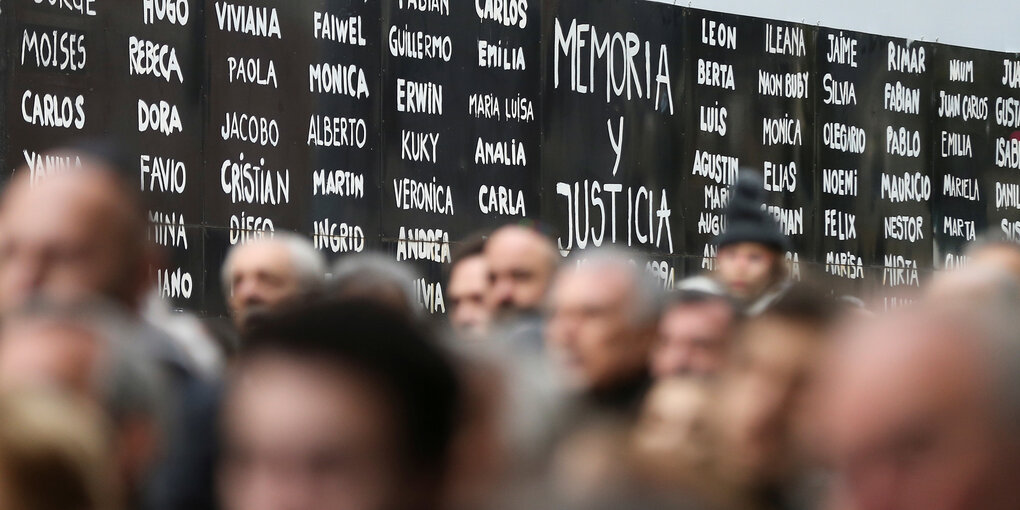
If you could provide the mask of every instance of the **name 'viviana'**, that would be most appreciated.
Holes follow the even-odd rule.
[[[276,7],[262,7],[217,1],[215,7],[218,26],[221,31],[240,33],[253,36],[282,39],[279,20]]]
[[[649,41],[642,42],[639,36],[632,32],[613,32],[600,35],[594,25],[572,21],[565,31],[558,17],[554,21],[553,74],[554,88],[560,88],[562,67],[561,56],[569,67],[569,88],[576,93],[593,93],[599,88],[595,81],[596,65],[603,66],[606,78],[604,89],[607,104],[614,97],[624,97],[628,100],[641,99],[652,101],[655,109],[673,115],[674,109],[669,62],[669,50],[665,43],[654,49]]]

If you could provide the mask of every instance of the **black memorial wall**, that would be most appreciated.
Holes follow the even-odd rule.
[[[160,291],[178,306],[212,314],[222,313],[219,266],[230,246],[270,231],[289,230],[307,234],[331,258],[374,249],[417,265],[424,277],[416,283],[421,301],[432,314],[444,312],[443,279],[452,244],[476,231],[510,222],[538,219],[555,229],[562,253],[613,244],[633,247],[649,255],[649,267],[666,285],[713,266],[712,238],[726,226],[721,212],[738,169],[750,168],[762,176],[770,211],[794,242],[787,258],[795,275],[820,279],[839,294],[882,295],[892,305],[936,268],[963,264],[962,247],[982,232],[1020,240],[1020,56],[678,7],[640,0],[275,0],[0,0],[0,162],[5,180],[20,167],[37,179],[72,162],[44,155],[47,149],[75,138],[116,137],[129,152],[132,173],[148,202],[151,239],[168,250],[168,265],[156,272]]]

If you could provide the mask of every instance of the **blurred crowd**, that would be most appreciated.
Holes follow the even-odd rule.
[[[33,181],[25,171],[14,175],[0,196],[0,510],[350,510],[623,509],[1017,510],[1020,500],[1020,246],[988,237],[967,248],[967,267],[933,275],[906,306],[887,311],[813,287],[810,274],[795,282],[786,264],[787,240],[763,207],[762,183],[747,172],[732,189],[712,271],[664,286],[638,254],[615,246],[564,254],[539,224],[510,224],[456,243],[445,282],[448,315],[439,321],[424,314],[415,292],[415,269],[381,253],[346,256],[331,267],[306,237],[281,231],[232,248],[222,265],[222,284],[233,327],[222,328],[161,302],[151,272],[166,262],[151,238],[138,185],[113,147],[93,142],[56,151],[77,161],[76,168]]]

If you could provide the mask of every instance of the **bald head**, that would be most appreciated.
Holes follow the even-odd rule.
[[[1011,509],[1020,496],[1014,475],[1020,463],[1020,442],[1016,441],[1018,429],[1003,410],[1016,404],[1003,399],[1003,381],[998,380],[999,368],[993,359],[1018,352],[1015,347],[1002,352],[1001,322],[983,312],[932,307],[883,318],[847,333],[835,351],[828,367],[822,402],[822,438],[829,457],[847,493],[840,496],[854,502],[858,509],[883,508],[941,510],[961,510],[970,508]]]
[[[939,273],[931,282],[925,292],[925,297],[929,300],[945,303],[990,303],[1006,300],[1014,300],[1020,297],[1020,281],[1016,275],[997,266],[979,264],[968,266],[964,268]]]
[[[488,302],[490,307],[495,313],[505,315],[509,313],[536,310],[542,305],[559,260],[555,246],[550,239],[536,230],[519,226],[505,226],[494,232],[486,243],[484,251],[485,259],[488,265],[490,285]]]
[[[0,205],[0,310],[8,310],[22,303],[34,293],[72,299],[90,295],[98,295],[136,310],[149,287],[148,268],[154,260],[154,253],[146,239],[146,222],[139,203],[112,169],[104,163],[83,158],[81,167],[49,175],[32,183],[26,171],[20,171],[4,192]]]
[[[1020,280],[1020,245],[1013,242],[992,238],[982,238],[970,244],[966,251],[968,267],[987,269],[1010,274],[1015,279]]]

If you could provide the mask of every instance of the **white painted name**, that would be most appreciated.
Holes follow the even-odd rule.
[[[759,70],[758,75],[758,92],[760,95],[800,99],[808,97],[810,88],[809,83],[809,71],[789,73],[774,73],[763,70]]]
[[[523,47],[517,46],[506,46],[498,42],[494,43],[486,40],[479,40],[477,44],[478,54],[477,65],[482,68],[498,69],[520,71],[526,70],[526,62]]]
[[[423,113],[431,115],[443,115],[443,84],[437,84],[433,82],[419,82],[398,78],[396,82],[396,107],[398,112],[409,113]]]
[[[995,163],[997,167],[1020,170],[1020,140],[1013,138],[1008,138],[998,137],[995,142]]]
[[[967,220],[960,218],[944,216],[942,224],[944,234],[951,237],[955,237],[963,239],[967,241],[972,241],[976,239],[976,230],[975,221],[971,220]]]
[[[140,189],[143,191],[181,194],[185,192],[187,181],[187,170],[184,162],[176,159],[142,154],[139,161],[140,177]]]
[[[313,11],[313,34],[316,39],[327,40],[339,43],[362,47],[366,46],[367,42],[362,33],[362,16],[341,17],[327,12]]]
[[[971,136],[968,134],[954,133],[945,131],[941,131],[941,157],[964,157],[973,158],[973,152],[971,140]]]
[[[719,106],[717,101],[714,106],[699,106],[699,129],[704,132],[716,133],[721,136],[725,136],[727,129],[727,120],[728,112],[725,106]]]
[[[527,16],[528,4],[528,0],[474,0],[476,14],[480,20],[490,20],[508,27],[515,27],[522,29],[527,27],[528,20]]]
[[[222,163],[220,181],[222,193],[231,196],[231,203],[241,203],[267,205],[274,205],[290,203],[290,174],[289,169],[281,170],[265,168],[265,159],[260,157],[257,163],[253,160],[245,160],[245,153],[240,153],[236,160],[227,159]]]
[[[417,260],[425,260],[438,263],[451,263],[449,233],[441,229],[414,228],[401,226],[398,233],[396,256],[396,261]]]
[[[505,186],[483,185],[479,187],[478,198],[479,211],[484,214],[519,216],[526,216],[526,207],[523,190],[514,190]]]
[[[797,27],[789,27],[770,23],[766,23],[765,38],[765,49],[767,53],[774,54],[802,57],[806,55],[806,48],[804,32],[803,28]]]
[[[844,36],[842,30],[837,34],[827,34],[828,46],[828,50],[826,54],[826,59],[828,63],[833,63],[848,66],[855,69],[858,65],[857,60],[857,40],[850,37]]]
[[[947,197],[957,198],[961,198],[972,201],[980,201],[980,186],[976,178],[964,178],[948,174],[943,175],[943,195]]]
[[[22,38],[20,61],[22,67],[29,63],[37,68],[46,68],[63,71],[79,71],[85,69],[87,58],[86,35],[57,30],[49,30],[43,31],[24,29]]]
[[[864,277],[863,259],[852,253],[848,252],[827,252],[825,256],[825,269],[826,273],[839,277],[852,280],[863,279]]]
[[[701,41],[704,45],[721,47],[728,49],[736,49],[737,45],[737,31],[735,26],[729,26],[721,22],[702,18],[701,23]]]
[[[883,172],[881,176],[881,198],[888,200],[893,203],[914,202],[928,201],[931,196],[931,184],[930,177],[919,172],[906,172],[901,175],[888,174]]]
[[[843,240],[850,240],[857,239],[856,222],[856,214],[849,213],[834,209],[826,209],[824,213],[824,236]]]
[[[432,182],[422,182],[408,178],[393,179],[393,184],[396,209],[409,210],[418,210],[437,214],[454,215],[454,206],[452,192],[450,186],[436,183],[434,176]]]
[[[308,68],[309,86],[309,91],[315,93],[323,93],[348,96],[361,99],[369,97],[369,89],[366,77],[363,69],[353,64],[349,65],[324,63],[310,64]]]
[[[314,114],[310,116],[308,134],[306,140],[307,145],[312,146],[337,147],[354,147],[363,148],[367,142],[367,124],[363,118],[336,117]]]
[[[449,36],[441,36],[429,34],[419,31],[410,31],[406,25],[401,29],[394,25],[390,27],[388,34],[388,45],[391,55],[419,60],[441,60],[448,63],[451,59],[453,50],[452,42]]]
[[[162,100],[158,102],[148,103],[139,98],[137,110],[138,132],[153,131],[159,132],[166,136],[182,132],[183,126],[180,115],[176,106],[167,102]]]
[[[268,64],[264,66],[261,58],[234,57],[227,57],[228,71],[228,82],[232,83],[236,82],[264,86],[272,85],[273,88],[278,88],[277,74],[275,69],[275,65],[273,59],[266,59]]]
[[[988,117],[988,98],[971,95],[966,95],[958,93],[954,94],[939,90],[939,102],[938,115],[943,118],[961,118],[965,121],[975,119],[986,120]]]
[[[1010,97],[997,97],[995,105],[995,109],[996,121],[998,125],[1015,129],[1020,127],[1020,100]]]
[[[158,22],[165,22],[182,26],[187,25],[190,15],[190,5],[188,0],[143,0],[143,23],[148,25]]]
[[[22,119],[27,123],[43,127],[54,127],[67,129],[72,128],[79,130],[83,129],[86,123],[85,104],[85,99],[84,95],[68,96],[62,96],[54,94],[38,94],[27,89],[22,95],[21,104]]]
[[[828,194],[839,196],[850,196],[854,197],[858,196],[858,169],[833,169],[825,168],[822,172],[822,192]]]
[[[437,156],[437,148],[440,135],[438,132],[420,132],[403,129],[401,131],[401,159],[410,161],[421,162],[438,163]]]
[[[912,48],[900,45],[891,40],[888,45],[887,58],[887,70],[911,74],[923,74],[926,69],[925,58],[926,58],[924,46],[919,46]]]
[[[865,130],[861,128],[836,122],[828,122],[823,125],[823,145],[831,149],[842,152],[861,154],[866,150],[867,144],[867,138]]]
[[[924,232],[924,220],[922,216],[913,216],[897,215],[885,217],[883,222],[884,228],[884,238],[889,239],[913,242],[925,239]]]
[[[176,53],[176,49],[171,46],[141,39],[131,36],[129,40],[129,75],[150,75],[168,82],[174,77],[179,83],[183,83],[183,74]]]
[[[712,180],[719,184],[728,185],[734,184],[739,170],[739,158],[737,157],[710,153],[696,150],[695,158],[693,164],[692,175],[699,176]]]
[[[366,240],[363,228],[357,225],[334,222],[328,218],[313,221],[313,244],[316,249],[335,253],[359,253],[364,251]]]
[[[527,157],[523,141],[519,141],[515,139],[496,141],[487,141],[478,136],[474,156],[474,164],[479,165],[527,166]]]
[[[364,198],[364,174],[341,170],[336,170],[328,171],[324,169],[320,169],[313,172],[313,196],[333,196],[359,198]]]
[[[219,30],[224,31],[244,34],[252,36],[282,39],[278,14],[276,7],[262,7],[217,1],[214,6]]]

